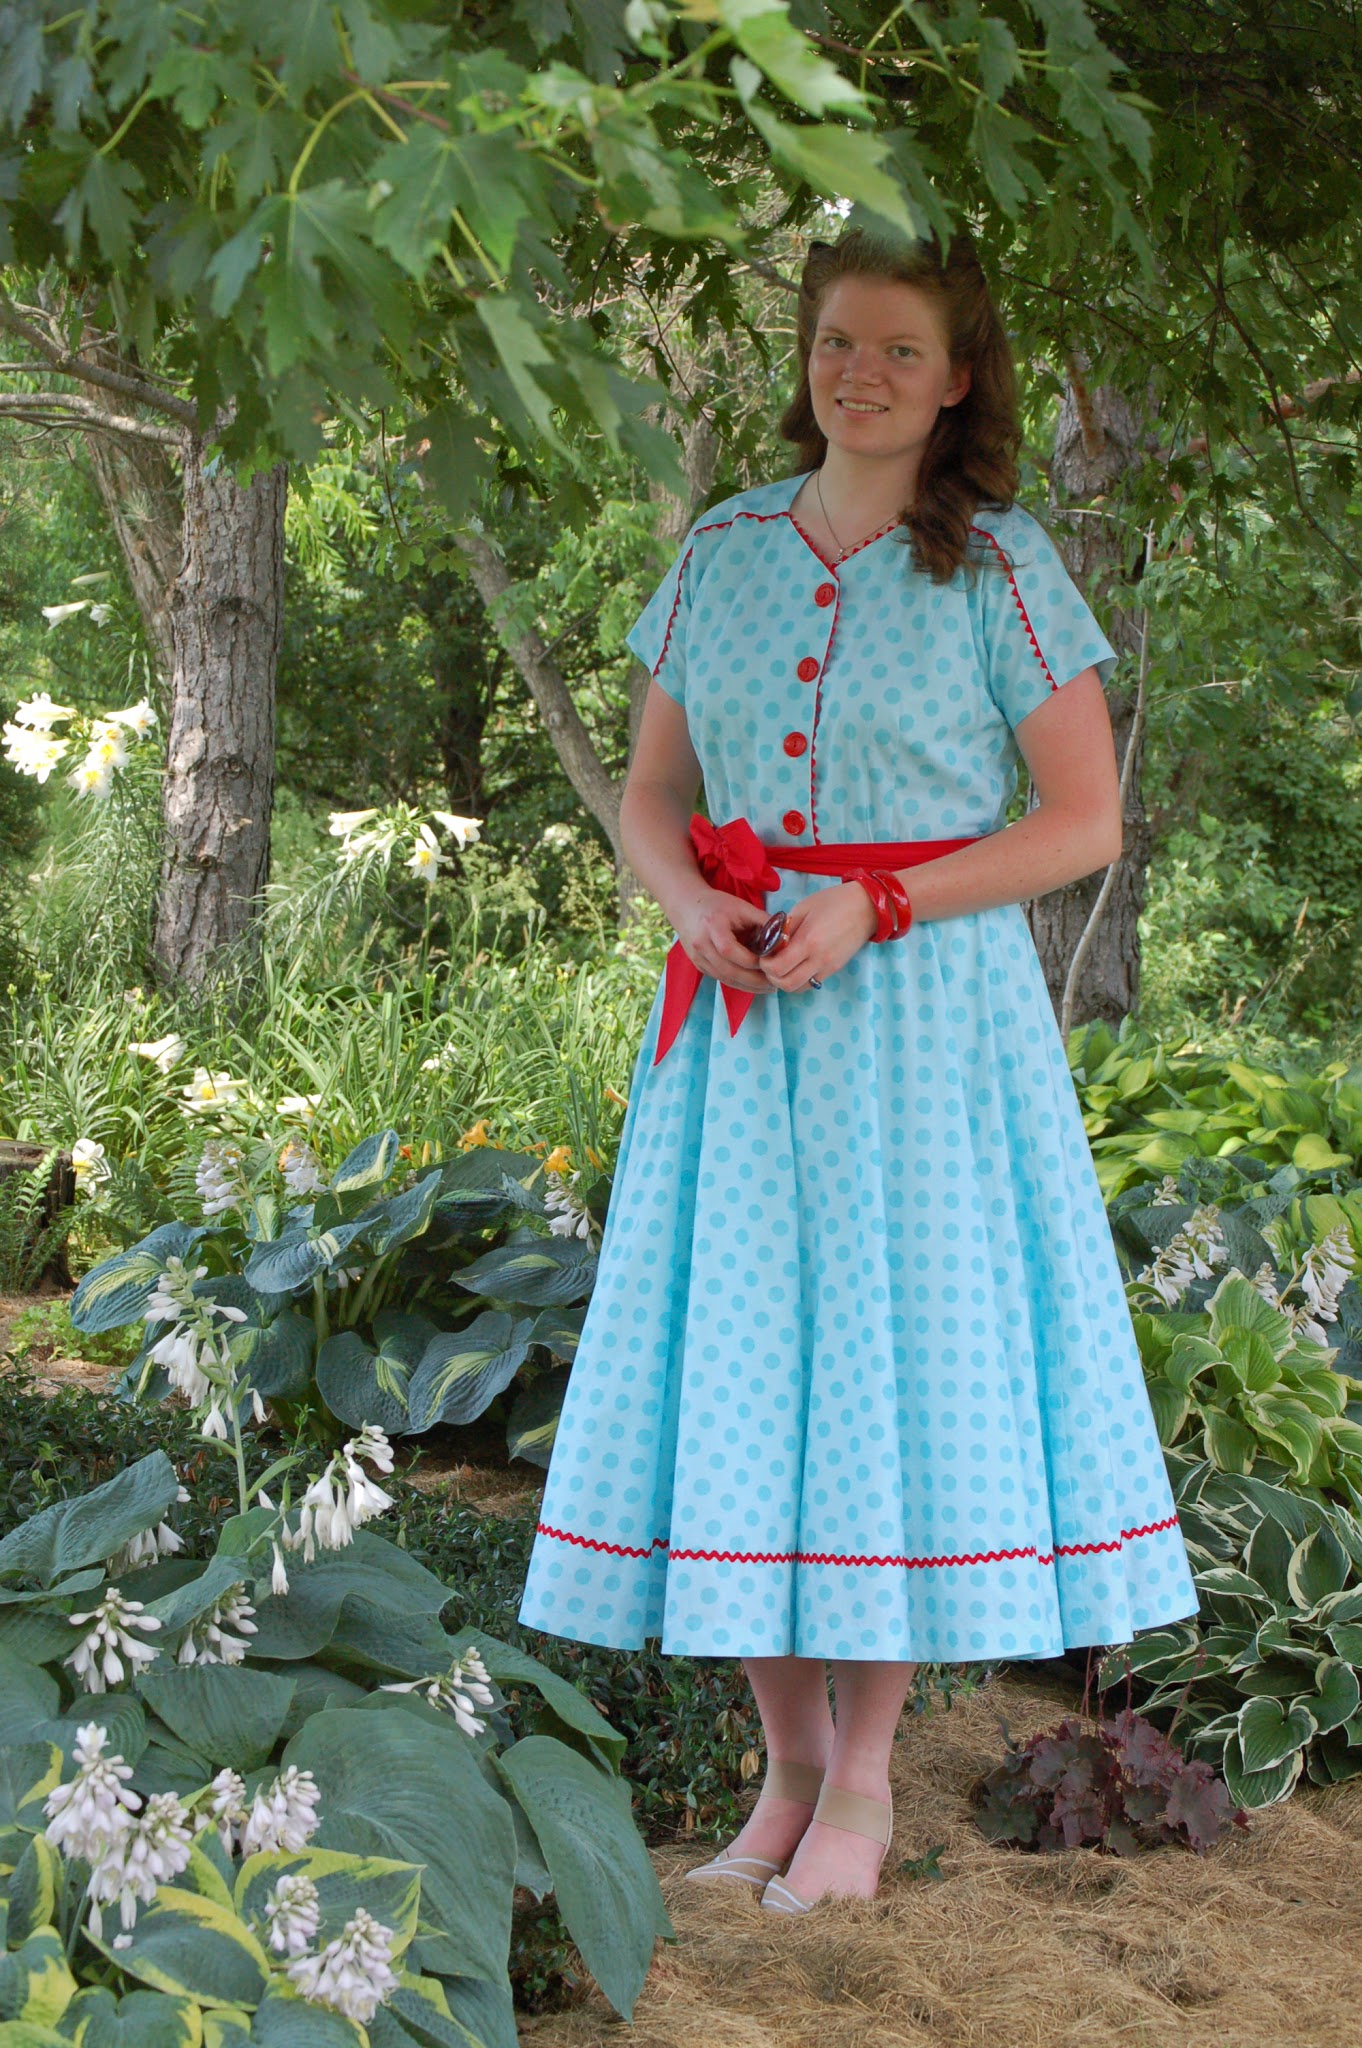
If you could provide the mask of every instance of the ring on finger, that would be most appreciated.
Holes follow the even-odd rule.
[[[822,985],[821,978],[815,975],[810,975],[807,985],[811,988],[816,989],[820,989]]]

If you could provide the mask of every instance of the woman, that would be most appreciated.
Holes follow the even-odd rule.
[[[627,855],[678,934],[637,1061],[596,1286],[565,1399],[520,1615],[528,1625],[588,1643],[743,1659],[762,1719],[769,1763],[761,1797],[738,1838],[692,1878],[755,1888],[770,1911],[800,1913],[825,1895],[873,1895],[890,1836],[888,1756],[916,1662],[1045,1658],[1195,1613],[1198,1605],[1065,1050],[1020,903],[1105,867],[1121,850],[1119,782],[1102,685],[1116,658],[1039,524],[1013,505],[1019,435],[1009,346],[970,245],[888,245],[854,230],[809,251],[798,297],[799,388],[780,426],[800,452],[800,474],[734,495],[701,515],[627,640],[653,675],[620,816]],[[1024,756],[1039,805],[1004,824]],[[711,822],[687,820],[703,779]]]

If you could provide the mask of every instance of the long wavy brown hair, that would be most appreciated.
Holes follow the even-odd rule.
[[[877,239],[859,227],[846,230],[835,243],[811,242],[799,283],[796,335],[800,382],[779,424],[781,435],[797,446],[802,471],[817,468],[824,460],[828,443],[814,416],[807,369],[826,291],[840,278],[870,276],[906,283],[929,293],[941,306],[953,366],[970,368],[970,389],[957,404],[941,409],[919,464],[915,502],[902,508],[915,563],[937,582],[947,582],[962,565],[976,566],[980,558],[970,548],[970,526],[979,506],[1010,507],[1018,485],[1017,453],[1021,440],[1014,364],[1008,339],[971,240],[958,228],[944,257],[935,236],[914,244]]]

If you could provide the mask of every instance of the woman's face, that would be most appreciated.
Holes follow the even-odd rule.
[[[809,362],[809,384],[815,418],[829,444],[852,452],[888,458],[921,451],[943,406],[956,404],[969,388],[969,370],[952,367],[940,298],[913,285],[880,278],[848,276],[836,280],[824,294]]]

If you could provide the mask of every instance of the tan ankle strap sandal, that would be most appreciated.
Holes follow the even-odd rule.
[[[813,1821],[861,1835],[882,1845],[879,1863],[881,1869],[892,1839],[892,1805],[836,1787],[824,1785],[815,1807]],[[793,1917],[810,1911],[820,1901],[805,1899],[786,1885],[779,1876],[773,1876],[762,1891],[761,1904],[765,1910]]]
[[[687,1872],[687,1880],[702,1881],[720,1879],[744,1882],[760,1892],[784,1865],[770,1860],[744,1854],[734,1855],[725,1848],[709,1862]],[[761,1792],[816,1806],[822,1792],[824,1772],[821,1768],[794,1762],[775,1760],[768,1762]]]

